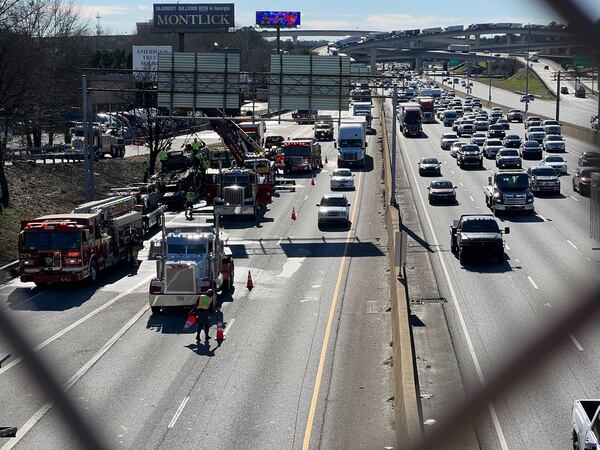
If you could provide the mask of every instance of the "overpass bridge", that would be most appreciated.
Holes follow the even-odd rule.
[[[332,37],[361,36],[367,36],[372,33],[377,33],[377,31],[361,30],[335,30],[303,29],[280,29],[280,37],[291,37],[295,43],[299,37]],[[273,38],[277,36],[276,30],[266,30],[257,28],[256,30],[262,37],[269,38]]]

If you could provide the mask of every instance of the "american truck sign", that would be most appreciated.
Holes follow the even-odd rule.
[[[230,3],[216,4],[186,4],[182,3],[172,4],[164,4],[154,4],[154,11],[153,18],[154,32],[163,33],[184,33],[205,32],[226,30],[235,26],[234,8],[234,4]]]

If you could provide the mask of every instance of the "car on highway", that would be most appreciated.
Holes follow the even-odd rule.
[[[533,132],[527,132],[525,139],[528,140],[532,140],[536,141],[541,145],[543,145],[543,141],[546,136],[545,132],[541,131],[537,131]]]
[[[456,157],[457,165],[463,168],[466,166],[473,165],[478,167],[483,168],[483,157],[481,149],[477,145],[473,144],[465,144],[459,148]]]
[[[489,124],[487,119],[483,117],[480,118],[475,120],[475,127],[476,131],[488,131],[489,127]]]
[[[600,167],[600,152],[596,151],[586,151],[581,154],[578,159],[578,167]]]
[[[532,140],[525,140],[520,147],[520,156],[524,159],[541,159],[543,152],[542,147],[539,142]]]
[[[506,134],[504,128],[501,124],[494,124],[489,126],[488,133],[488,138],[497,138],[502,139],[504,138]]]
[[[585,98],[586,96],[586,91],[585,87],[581,84],[580,85],[576,87],[574,96],[577,98]]]
[[[500,125],[505,129],[503,130],[508,130],[510,129],[510,125],[507,119],[504,118],[500,118],[496,121],[496,125]]]
[[[569,94],[569,90],[567,86],[562,86],[560,90],[560,93],[563,94]]]
[[[472,135],[476,131],[474,122],[470,120],[462,120],[459,125],[457,131],[458,136],[461,137],[464,135]]]
[[[428,199],[430,204],[433,204],[445,202],[450,203],[456,203],[456,187],[454,187],[451,181],[445,180],[433,180],[428,187]]]
[[[560,179],[553,167],[543,164],[527,168],[527,172],[530,178],[530,186],[533,193],[550,192],[557,194],[560,194]]]
[[[556,125],[552,124],[553,125],[546,125],[542,128],[544,128],[544,132],[548,135],[561,135],[562,131],[560,125]]]
[[[419,175],[423,176],[424,175],[441,175],[441,161],[434,157],[422,157],[419,162]]]
[[[458,128],[463,121],[464,120],[466,120],[462,117],[458,117],[453,123],[451,127],[453,131],[457,132],[458,130]]]
[[[355,189],[354,180],[354,175],[351,170],[346,168],[336,169],[331,173],[330,178],[330,190],[341,189]]]
[[[471,143],[475,144],[480,146],[484,144],[484,143],[487,138],[487,134],[484,132],[475,132],[471,137]]]
[[[500,169],[520,169],[522,166],[522,161],[520,156],[518,150],[514,149],[501,148],[496,155],[496,167]]]
[[[507,114],[507,119],[510,123],[511,122],[515,121],[521,123],[523,122],[523,112],[517,109],[511,109]]]
[[[467,214],[461,216],[459,220],[455,220],[450,228],[451,252],[458,257],[461,264],[465,264],[467,256],[482,255],[493,258],[499,263],[503,263],[505,258],[504,249],[504,243],[502,234],[509,234],[511,230],[507,227],[503,230],[500,229],[496,220],[492,214]]]
[[[590,124],[591,128],[595,130],[599,130],[599,120],[597,115],[590,117]]]
[[[487,138],[483,145],[483,152],[485,157],[489,159],[495,158],[497,154],[500,149],[504,148],[501,140],[492,138],[492,139]]]
[[[574,191],[578,192],[583,195],[590,195],[591,189],[591,177],[593,173],[600,172],[600,167],[578,167],[575,173],[572,178],[572,186]]]
[[[347,224],[349,222],[350,206],[346,197],[344,194],[327,194],[322,196],[321,201],[315,206],[319,207],[318,214],[318,224],[319,226],[331,223]]]
[[[448,150],[454,142],[456,142],[459,140],[458,136],[454,133],[444,133],[441,138],[440,143],[441,148],[444,150]]]
[[[489,117],[489,124],[492,125],[496,123],[501,117],[502,119],[502,111],[494,110],[493,109]]]
[[[528,133],[535,132],[545,132],[543,125],[535,126],[537,125],[533,125],[529,127],[528,127],[525,133],[525,137],[527,140],[528,134]]]
[[[541,126],[542,124],[542,120],[540,117],[536,116],[531,116],[527,118],[525,122],[525,129],[527,129],[531,126]]]
[[[459,149],[464,145],[466,145],[466,142],[462,141],[458,141],[456,142],[455,142],[451,145],[450,152],[451,157],[456,157]]]
[[[509,148],[519,148],[522,142],[522,141],[521,137],[515,134],[509,134],[511,135],[506,135],[504,139],[503,138],[503,143],[504,147]]]
[[[535,98],[533,94],[529,94],[527,95],[523,95],[520,100],[522,103],[526,103],[531,102],[535,100]]]
[[[542,145],[545,151],[549,152],[553,151],[566,152],[566,146],[564,138],[560,135],[546,135],[543,140]]]
[[[546,155],[543,159],[543,163],[553,168],[558,175],[566,175],[568,172],[567,164],[563,157],[559,155]]]
[[[455,121],[457,120],[458,116],[455,110],[451,109],[447,109],[449,110],[444,111],[443,117],[442,122],[443,120],[443,125],[447,127],[452,126]]]

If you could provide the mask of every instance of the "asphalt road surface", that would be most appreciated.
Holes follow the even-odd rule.
[[[444,309],[466,391],[483,382],[504,359],[529,336],[543,329],[548,322],[560,315],[561,308],[568,307],[578,289],[600,275],[598,245],[589,236],[590,200],[572,191],[570,176],[562,176],[561,195],[535,198],[536,216],[510,215],[499,217],[500,227],[509,226],[512,234],[506,236],[506,262],[500,265],[474,261],[463,267],[450,251],[449,225],[463,213],[489,213],[482,188],[495,168],[494,161],[484,160],[485,169],[462,170],[448,152],[440,149],[439,142],[442,133],[450,130],[441,124],[425,124],[423,138],[406,138],[398,132],[399,152],[405,167],[424,233],[423,240],[432,250],[430,258],[442,296],[449,300]],[[600,332],[596,329],[583,329],[568,338],[561,349],[536,375],[494,404],[476,428],[479,445],[485,449],[570,448],[571,403],[578,398],[599,398],[600,389],[595,381],[600,362],[595,350],[600,342]],[[426,189],[433,177],[419,177],[417,163],[422,156],[432,156],[443,160],[442,176],[457,186],[458,205],[434,206],[428,205]],[[564,156],[572,174],[578,154],[592,146],[567,137],[567,152]],[[522,124],[511,124],[511,131],[524,136]],[[525,168],[538,162],[524,161]],[[388,99],[386,108],[392,108]]]
[[[356,190],[346,193],[352,206],[352,225],[346,228],[318,229],[316,204],[329,189],[329,174],[336,166],[334,143],[323,143],[323,154],[329,158],[312,187],[309,176],[296,175],[297,192],[281,192],[258,222],[227,221],[222,228],[235,257],[235,292],[221,299],[226,338],[222,345],[196,345],[194,329],[183,331],[185,313],[151,314],[148,307],[148,285],[155,272],[154,261],[143,261],[136,272],[124,268],[105,273],[97,286],[59,286],[44,290],[15,281],[0,288],[0,306],[18,321],[63,383],[68,383],[70,394],[99,430],[111,448],[193,448],[221,449],[244,448],[394,448],[392,418],[391,332],[387,283],[387,244],[383,221],[381,159],[375,136],[370,138],[367,168],[356,171]],[[0,441],[0,448],[76,448],[70,431],[64,430],[54,408],[46,406],[44,396],[30,382],[16,354],[0,370],[0,425],[20,427],[18,439]],[[268,132],[295,137],[312,135],[312,125],[283,124],[269,127]],[[244,286],[250,269],[255,287],[251,292]],[[296,222],[291,220],[292,207],[298,214]]]

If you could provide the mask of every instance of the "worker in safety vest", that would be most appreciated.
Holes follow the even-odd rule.
[[[209,332],[211,315],[216,313],[214,298],[214,292],[212,289],[208,289],[206,293],[200,295],[194,307],[194,313],[197,319],[198,327],[195,341],[200,342],[200,332],[203,328],[205,335],[205,343],[207,344],[210,339]]]
[[[165,172],[166,168],[167,161],[168,159],[168,155],[167,151],[165,147],[163,147],[159,152],[158,156],[161,163],[161,169],[163,173]]]
[[[193,206],[196,201],[196,195],[193,189],[193,188],[190,187],[187,193],[186,192],[185,215],[186,219],[190,219],[190,221],[193,217]]]
[[[143,179],[144,183],[148,182],[149,175],[150,169],[148,162],[148,161],[145,160],[143,163]]]

